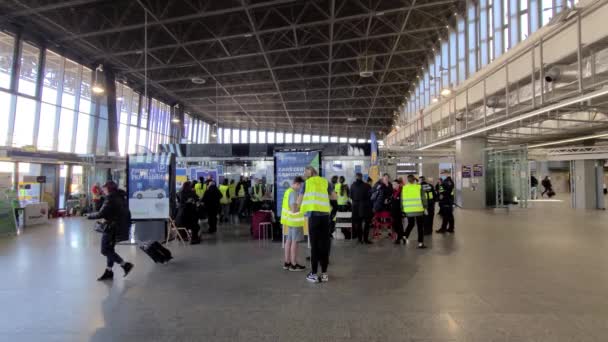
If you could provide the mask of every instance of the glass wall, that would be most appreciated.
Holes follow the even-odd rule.
[[[431,58],[423,68],[423,74],[417,78],[417,82],[410,91],[406,99],[407,103],[405,107],[405,121],[409,121],[428,105],[437,101],[440,96],[437,92],[438,81],[441,89],[455,87],[467,79],[477,71],[492,61],[539,29],[542,25],[546,25],[553,16],[561,11],[566,7],[574,7],[579,1],[543,0],[467,0],[464,16],[454,13],[448,34],[440,40],[435,58]]]
[[[51,50],[42,49],[34,43],[27,41],[17,41],[12,34],[0,31],[0,146],[29,147],[44,151],[55,151],[82,154],[106,154],[108,147],[108,112],[106,95],[97,99],[91,90],[96,71],[66,58]],[[171,142],[171,106],[155,99],[146,99],[139,93],[120,83],[116,83],[116,97],[119,151],[121,155],[142,150],[156,152],[158,144]],[[190,139],[194,142],[208,142],[209,126],[200,120],[193,118]]]

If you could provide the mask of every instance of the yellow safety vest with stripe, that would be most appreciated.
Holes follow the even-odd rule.
[[[421,196],[421,185],[417,184],[406,184],[402,189],[401,197],[402,199],[402,209],[404,213],[417,213],[424,212],[424,208]]]
[[[202,198],[207,189],[207,184],[205,184],[197,183],[194,188],[196,195],[200,198]]]
[[[322,177],[314,176],[306,180],[305,185],[305,190],[300,211],[301,213],[314,212],[330,213],[331,209],[328,191],[328,181]]]
[[[230,202],[230,200],[228,196],[229,186],[227,185],[220,185],[219,189],[222,195],[222,197],[220,201],[221,204],[229,204]]]
[[[257,202],[261,201],[262,197],[263,197],[262,193],[262,189],[263,185],[261,184],[256,184],[253,188],[253,193],[252,200],[253,202]]]
[[[431,184],[426,183],[422,185],[421,185],[427,197],[427,200],[433,200],[433,189]]]
[[[345,190],[345,195],[341,195],[342,186],[346,186],[340,183],[337,183],[335,186],[335,191],[337,195],[337,201],[338,205],[346,205],[348,202],[348,195],[347,197],[346,192]]]
[[[304,227],[304,220],[305,222],[304,216],[302,212],[294,213],[292,212],[289,204],[289,200],[290,196],[294,191],[292,188],[288,188],[285,193],[283,199],[282,204],[281,219],[280,221],[283,226],[283,233],[285,236],[288,232],[288,227]]]
[[[243,183],[241,183],[241,185],[239,189],[237,197],[240,198],[244,198],[245,196],[245,184]]]
[[[230,198],[232,199],[236,197],[236,184],[234,183],[229,185],[229,190]]]

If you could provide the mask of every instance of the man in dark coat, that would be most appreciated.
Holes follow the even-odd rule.
[[[367,183],[363,182],[361,173],[357,173],[355,182],[351,185],[350,192],[350,196],[352,200],[352,222],[357,234],[359,243],[371,244],[372,243],[369,239],[370,222],[372,215],[371,188]]]
[[[88,219],[94,220],[99,219],[104,219],[105,230],[102,234],[101,245],[101,254],[105,256],[107,261],[107,266],[102,276],[98,278],[99,281],[112,280],[114,275],[112,270],[114,263],[120,264],[124,271],[125,278],[134,266],[132,263],[126,262],[115,252],[115,244],[121,241],[128,240],[130,227],[130,213],[124,196],[124,192],[120,191],[116,183],[112,181],[107,181],[102,188],[105,195],[105,200],[99,212],[88,215]]]
[[[208,221],[209,227],[209,233],[214,234],[217,230],[217,224],[218,216],[220,208],[220,200],[222,197],[222,195],[214,181],[209,181],[207,186],[207,190],[203,196],[202,201],[207,214]]]
[[[392,186],[389,175],[385,173],[381,179],[375,184],[372,191],[373,211],[376,212],[386,211],[390,211],[391,207],[393,192]]]

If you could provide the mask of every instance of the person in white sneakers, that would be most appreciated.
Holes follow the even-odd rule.
[[[301,191],[301,205],[300,209],[308,223],[309,234],[311,247],[311,273],[308,274],[307,281],[312,282],[327,282],[329,279],[327,272],[329,263],[330,237],[330,214],[331,212],[329,183],[326,179],[319,176],[317,170],[311,166],[307,166],[305,170],[306,181]],[[321,276],[317,274],[319,263],[321,266]]]
[[[286,190],[283,198],[281,216],[281,223],[283,226],[283,234],[286,238],[284,249],[284,264],[283,269],[291,271],[302,271],[307,268],[297,263],[297,255],[298,243],[303,239],[304,221],[304,215],[300,212],[298,204],[298,197],[299,191],[304,181],[302,177],[298,176],[293,181],[290,188]]]

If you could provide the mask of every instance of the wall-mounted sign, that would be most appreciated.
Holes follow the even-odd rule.
[[[469,165],[463,165],[462,168],[462,178],[471,178],[472,173],[471,170],[471,166]]]
[[[479,164],[474,164],[473,167],[473,176],[476,177],[483,177],[483,165]]]
[[[39,183],[46,183],[46,176],[37,176],[36,178],[36,182]]]

